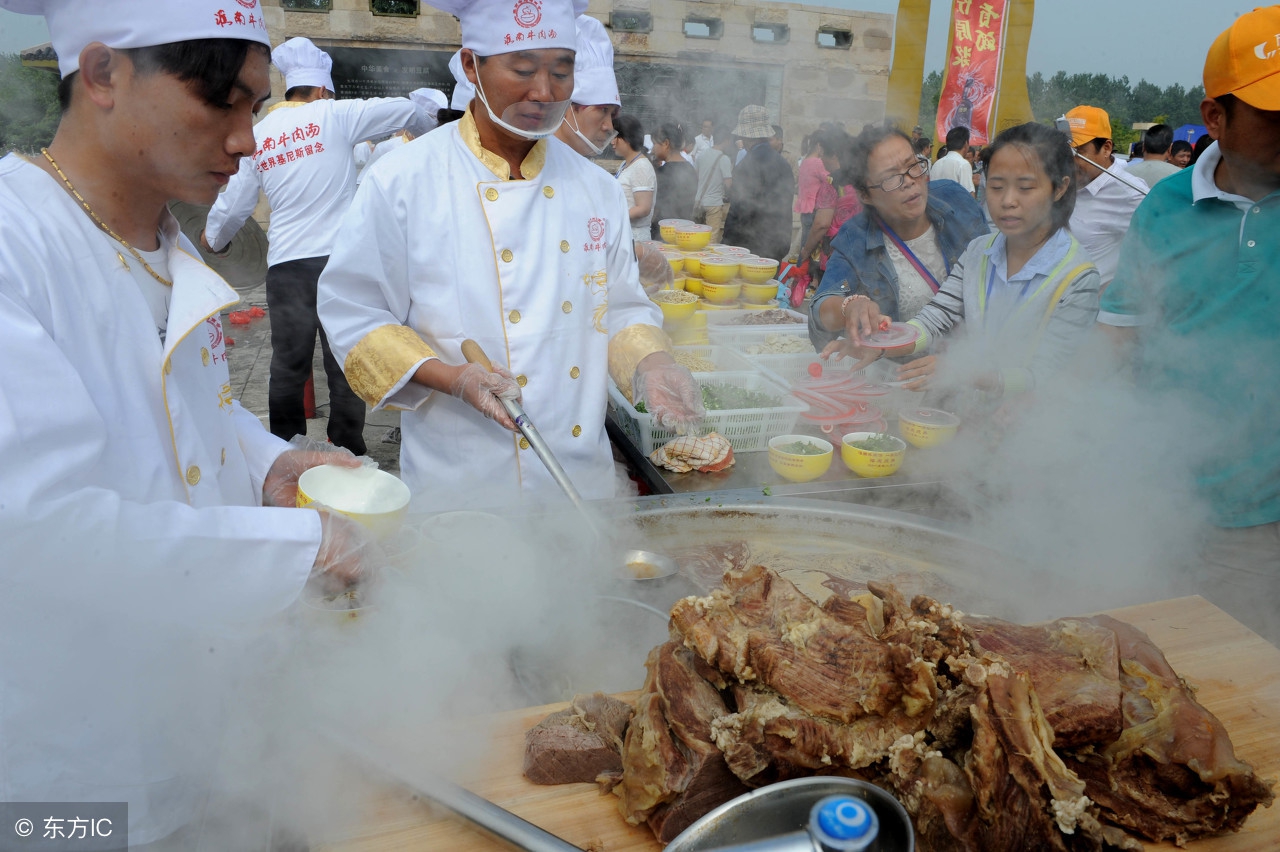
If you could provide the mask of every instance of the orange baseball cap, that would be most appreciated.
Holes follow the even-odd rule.
[[[1108,113],[1103,109],[1091,106],[1081,105],[1064,114],[1070,123],[1072,138],[1072,147],[1078,147],[1098,138],[1107,139],[1112,139],[1112,132]]]
[[[1241,16],[1215,40],[1208,53],[1204,69],[1204,86],[1207,97],[1232,94],[1251,106],[1264,111],[1280,111],[1280,4],[1256,9]]]

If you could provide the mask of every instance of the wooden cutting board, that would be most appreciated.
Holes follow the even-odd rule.
[[[1176,671],[1196,689],[1198,700],[1218,716],[1231,736],[1238,757],[1252,764],[1265,779],[1280,780],[1280,651],[1201,597],[1189,597],[1109,611],[1113,616],[1145,631],[1161,648]],[[491,757],[460,782],[473,791],[589,852],[657,852],[661,848],[647,828],[630,828],[618,814],[615,796],[599,794],[593,784],[537,786],[522,777],[523,732],[563,705],[550,705],[502,714],[494,730]],[[509,849],[462,822],[419,801],[403,789],[390,785],[373,803],[362,824],[324,838],[312,838],[313,848],[330,852],[386,852],[390,850],[414,850],[486,852]],[[1274,852],[1280,848],[1280,807],[1256,810],[1239,834],[1194,841],[1187,848],[1193,852]],[[1172,844],[1148,844],[1147,849],[1176,850]]]

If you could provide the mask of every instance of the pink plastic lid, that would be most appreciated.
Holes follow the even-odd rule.
[[[914,343],[919,335],[919,330],[913,326],[902,323],[891,323],[887,329],[876,332],[869,336],[863,338],[863,345],[873,348],[889,349],[903,346]]]

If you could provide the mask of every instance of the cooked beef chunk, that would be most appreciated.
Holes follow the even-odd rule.
[[[653,649],[646,663],[648,671],[643,693],[637,704],[637,718],[629,730],[623,756],[625,781],[614,790],[621,798],[619,807],[632,825],[647,819],[655,834],[666,843],[703,814],[746,790],[725,764],[724,757],[712,739],[713,724],[728,711],[717,689],[700,675],[694,655],[672,641]],[[633,772],[645,782],[637,788],[630,782]]]
[[[865,608],[853,602],[833,613],[818,607],[789,582],[760,565],[741,572],[726,572],[724,586],[705,598],[685,598],[672,608],[672,624],[689,647],[724,673],[745,682],[756,681],[778,692],[793,706],[815,716],[823,716],[846,723],[867,715],[927,716],[935,697],[932,670],[907,647],[883,641],[874,634]]]
[[[1091,743],[1109,743],[1119,736],[1121,729],[1121,696],[1118,648],[1114,631],[1080,619],[1063,619],[1044,625],[1027,627],[997,620],[971,618],[967,623],[972,632],[975,649],[999,655],[1016,670],[1029,676],[1046,717],[1054,732],[1054,747],[1060,748]]]
[[[600,693],[575,696],[569,708],[552,714],[526,733],[523,773],[529,780],[539,784],[558,784],[576,782],[593,782],[600,774],[622,771],[621,751],[625,729],[633,711],[629,704]]]
[[[1074,754],[1073,766],[1085,780],[1087,794],[1100,805],[1104,818],[1153,840],[1181,843],[1196,837],[1237,830],[1258,805],[1269,805],[1273,799],[1271,785],[1258,778],[1250,765],[1237,759],[1228,735],[1217,718],[1195,701],[1191,691],[1144,632],[1107,616],[1097,616],[1091,622],[1114,633],[1118,641],[1122,672],[1124,731],[1107,746]]]

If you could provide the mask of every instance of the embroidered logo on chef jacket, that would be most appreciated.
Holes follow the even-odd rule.
[[[587,223],[588,241],[583,246],[584,252],[599,251],[607,249],[607,243],[604,239],[606,231],[606,224],[604,220],[598,217],[591,217]]]
[[[215,315],[205,319],[208,327],[210,361],[214,364],[227,362],[227,356],[223,331],[219,315]],[[204,360],[202,351],[202,361]]]

